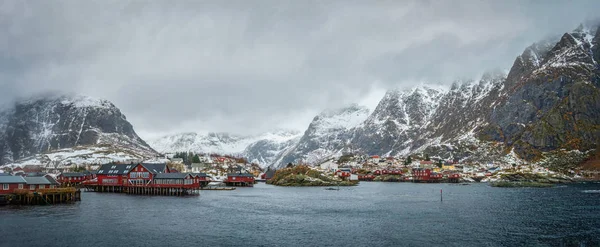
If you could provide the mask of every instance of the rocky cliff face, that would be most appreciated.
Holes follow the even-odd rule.
[[[296,144],[285,150],[274,160],[274,164],[280,166],[292,162],[300,162],[313,163],[318,161],[333,154],[339,153],[347,149],[352,149],[350,142],[353,133],[352,129],[363,122],[369,115],[369,109],[356,105],[338,109],[327,110],[315,117],[303,135]]]
[[[422,136],[425,132],[430,121],[439,104],[439,100],[443,95],[443,91],[439,89],[435,89],[424,86],[402,91],[398,90],[388,91],[371,115],[367,118],[365,122],[353,129],[351,142],[353,146],[365,153],[370,154],[393,155],[402,154],[406,154],[416,147],[422,145]]]
[[[261,135],[256,141],[247,146],[242,154],[243,157],[247,158],[249,162],[260,164],[263,167],[270,165],[278,158],[278,156],[298,143],[303,133],[296,131],[279,130],[281,131],[272,132]]]
[[[125,147],[143,153],[155,153],[135,132],[132,126],[118,108],[108,101],[79,96],[49,96],[18,102],[14,106],[0,112],[0,161],[0,165],[10,163],[22,158],[57,149],[68,148],[83,145],[107,144]]]
[[[541,158],[543,152],[559,149],[571,149],[586,150],[595,148],[600,139],[600,100],[599,67],[595,58],[598,54],[598,48],[595,44],[600,33],[594,29],[588,29],[581,27],[570,33],[565,33],[557,43],[543,55],[543,59],[535,66],[524,69],[514,66],[508,77],[506,84],[511,86],[504,89],[496,106],[489,118],[489,123],[481,134],[481,139],[501,142],[510,147],[514,147],[515,151],[519,156],[529,160],[535,160]]]

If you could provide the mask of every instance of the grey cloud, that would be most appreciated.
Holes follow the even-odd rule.
[[[336,107],[363,100],[386,88],[410,86],[415,80],[450,83],[452,78],[474,76],[495,68],[508,68],[527,45],[549,35],[558,35],[574,28],[583,20],[594,18],[600,5],[597,1],[291,1],[0,1],[0,70],[0,104],[15,98],[52,90],[80,93],[111,100],[122,109],[139,132],[146,136],[185,131],[224,131],[240,133],[254,133],[280,127],[304,128],[316,113],[327,107]]]

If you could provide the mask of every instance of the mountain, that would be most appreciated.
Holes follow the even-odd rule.
[[[506,86],[501,93],[496,105],[489,117],[489,123],[483,130],[480,136],[481,140],[498,141],[514,149],[519,156],[529,160],[535,160],[542,157],[543,153],[560,149],[585,151],[595,148],[600,140],[600,70],[597,59],[600,53],[600,49],[598,45],[600,38],[600,27],[596,26],[593,28],[581,26],[572,32],[564,34],[558,42],[550,49],[544,53],[540,62],[531,66],[522,66],[523,55],[517,58],[507,78]]]
[[[109,101],[91,98],[84,96],[45,95],[17,102],[12,106],[0,111],[0,165],[11,163],[27,157],[59,149],[71,148],[79,146],[110,145],[114,149],[126,149],[140,155],[151,156],[157,154],[135,132],[132,126],[118,108]]]
[[[185,133],[170,135],[148,141],[151,146],[161,153],[187,152],[204,153],[213,153],[235,155],[242,156],[248,159],[248,161],[258,163],[262,165],[267,165],[271,163],[276,155],[296,143],[300,136],[300,132],[287,130],[278,130],[257,135],[245,136],[226,133],[210,133],[206,134],[192,133]]]
[[[280,130],[280,131],[266,133],[258,137],[256,141],[247,146],[242,155],[243,157],[247,158],[249,162],[257,163],[264,167],[273,163],[281,153],[293,146],[300,140],[302,133],[297,131]]]
[[[597,147],[600,142],[600,62],[600,31],[598,25],[582,26],[556,39],[547,39],[529,46],[515,60],[508,74],[496,71],[486,73],[478,80],[455,81],[449,89],[443,89],[420,86],[409,89],[388,91],[373,112],[361,122],[354,122],[344,127],[330,131],[322,131],[322,119],[327,119],[328,114],[322,114],[316,117],[298,143],[293,147],[283,152],[273,165],[280,166],[296,161],[316,162],[322,158],[344,152],[402,156],[410,154],[424,154],[447,159],[456,158],[484,163],[497,161],[510,163],[543,161],[558,152],[582,154]]]
[[[231,154],[239,154],[243,152],[246,147],[254,141],[253,136],[246,136],[223,133],[212,133],[202,134],[190,132],[191,133],[183,133],[165,136],[147,141],[149,145],[159,152],[164,153],[185,152],[208,153]]]
[[[189,150],[239,154],[258,162],[280,167],[290,162],[316,163],[332,156],[338,156],[345,152],[379,155],[405,156],[411,154],[426,154],[435,157],[483,163],[496,162],[514,163],[525,162],[544,162],[569,153],[579,157],[566,162],[574,163],[600,143],[600,33],[598,24],[580,27],[559,37],[542,40],[528,47],[517,57],[508,71],[490,71],[475,80],[457,80],[448,89],[423,85],[407,89],[388,91],[372,113],[366,108],[355,105],[339,109],[327,110],[316,116],[303,134],[280,135],[276,138],[245,137],[222,134],[205,135],[184,134],[150,143],[160,151],[185,151]]]
[[[445,93],[440,89],[435,89],[425,86],[421,86],[408,90],[394,90],[388,91],[370,116],[362,123],[354,129],[351,141],[354,147],[368,154],[379,154],[386,155],[407,154],[412,149],[420,144],[419,139],[424,133],[439,103],[439,98]]]
[[[316,162],[333,154],[339,153],[347,149],[351,149],[350,142],[353,133],[352,129],[365,121],[369,115],[370,110],[365,107],[354,105],[342,108],[326,110],[315,117],[303,135],[296,144],[285,150],[274,160],[274,164],[281,165],[291,162],[296,162],[300,161],[310,163]]]

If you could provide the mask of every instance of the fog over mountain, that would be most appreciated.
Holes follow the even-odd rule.
[[[498,68],[508,71],[516,56],[532,43],[571,30],[581,22],[596,18],[600,1],[463,1],[458,2],[420,1],[365,2],[361,1],[196,1],[102,1],[96,2],[64,1],[0,1],[0,30],[3,34],[0,42],[0,104],[9,104],[17,99],[49,91],[87,95],[108,100],[118,106],[143,139],[152,139],[168,134],[191,132],[224,132],[242,135],[259,135],[275,129],[288,129],[304,131],[316,115],[327,108],[341,108],[354,103],[369,106],[372,111],[388,89],[409,88],[421,83],[449,86],[457,78],[480,78],[485,71]]]

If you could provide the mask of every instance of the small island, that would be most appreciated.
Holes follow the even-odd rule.
[[[265,183],[280,186],[353,186],[358,184],[358,181],[341,180],[341,178],[334,176],[329,176],[319,171],[304,165],[297,165],[299,166],[290,167],[278,170],[277,171],[270,180]]]
[[[494,187],[537,187],[539,188],[552,187],[556,184],[563,183],[569,183],[573,182],[571,179],[563,177],[557,176],[544,176],[539,174],[523,173],[511,173],[509,174],[502,174],[497,181],[490,182],[490,185]]]

